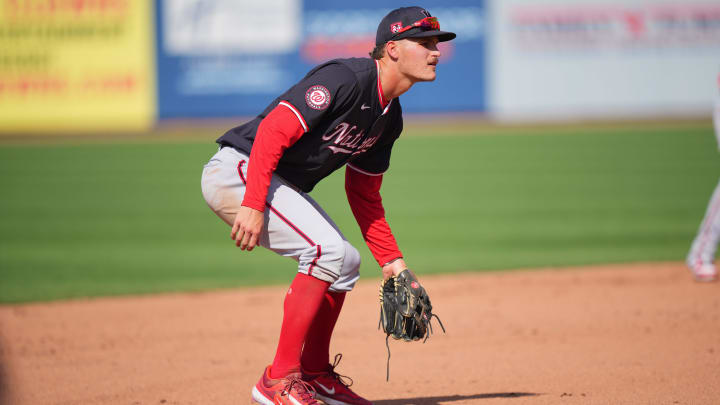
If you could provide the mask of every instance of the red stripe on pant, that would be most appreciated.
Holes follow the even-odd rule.
[[[315,243],[304,233],[288,219],[273,207],[270,203],[266,201],[265,203],[267,207],[292,229],[298,234],[312,246],[317,246],[317,252],[316,256],[309,266],[308,271],[308,275],[312,275],[312,269],[316,266],[319,259],[321,255],[321,246]],[[242,167],[246,162],[245,160],[241,160],[237,166],[237,170],[243,184],[247,185],[247,183],[243,173],[242,172]]]

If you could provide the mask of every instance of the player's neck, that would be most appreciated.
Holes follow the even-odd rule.
[[[394,63],[389,63],[384,59],[379,59],[379,65],[380,69],[379,73],[380,77],[380,84],[381,84],[385,101],[389,101],[407,92],[412,86],[414,82],[400,72]]]

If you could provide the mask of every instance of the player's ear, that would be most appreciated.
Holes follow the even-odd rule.
[[[388,41],[385,46],[385,52],[391,59],[396,60],[399,58],[399,44],[395,41]]]

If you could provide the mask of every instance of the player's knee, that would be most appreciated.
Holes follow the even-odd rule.
[[[359,278],[359,270],[361,263],[361,256],[357,249],[348,242],[344,240],[344,257],[339,278],[330,286],[330,290],[339,292],[352,290]]]
[[[352,273],[358,273],[361,263],[361,257],[359,251],[347,241],[344,241],[344,248],[345,252],[341,274]]]
[[[300,262],[300,272],[307,268],[307,273],[317,278],[331,283],[331,289],[337,291],[350,291],[359,277],[359,269],[361,262],[361,256],[357,249],[339,236],[331,240],[326,240],[322,243],[307,249],[301,257]]]
[[[360,265],[360,255],[356,248],[347,241],[339,237],[331,241],[326,241],[322,246],[323,255],[328,269],[340,277],[345,274],[356,272]]]

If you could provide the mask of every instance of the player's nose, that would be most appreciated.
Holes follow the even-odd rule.
[[[438,58],[441,56],[441,53],[436,43],[431,48],[431,56]]]

